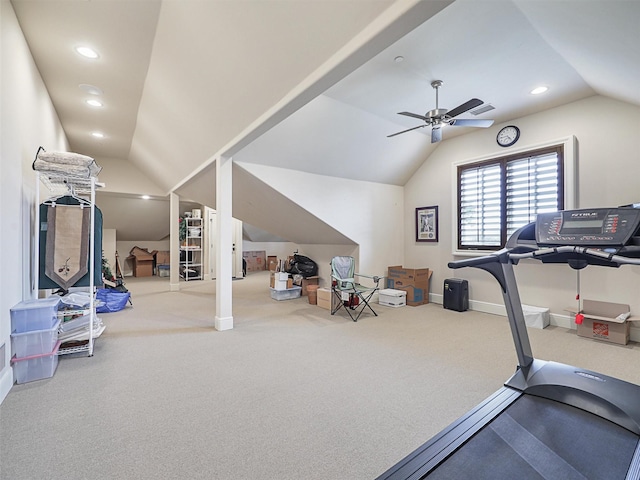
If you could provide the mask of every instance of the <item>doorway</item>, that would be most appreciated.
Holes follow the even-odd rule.
[[[208,247],[207,252],[208,260],[207,279],[216,279],[216,247],[215,243],[217,220],[217,212],[213,209],[206,207],[206,211],[208,226]],[[242,257],[243,259],[242,238],[242,221],[232,218],[232,274],[233,278],[243,278]]]

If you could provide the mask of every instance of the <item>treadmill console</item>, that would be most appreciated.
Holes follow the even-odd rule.
[[[630,208],[597,208],[593,209],[569,210],[538,214],[536,222],[536,242],[541,246],[560,246],[567,245],[601,247],[621,247],[627,244],[640,225],[640,209]]]

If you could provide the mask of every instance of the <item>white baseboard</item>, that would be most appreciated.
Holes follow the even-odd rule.
[[[429,293],[429,301],[430,303],[443,304],[443,296],[444,295],[440,294]]]
[[[230,330],[228,329],[233,329],[233,316],[225,317],[220,317],[216,316],[214,322],[215,329],[219,331]]]
[[[11,366],[6,366],[0,374],[0,405],[8,394],[12,387],[14,382],[13,374],[13,370]]]
[[[506,308],[501,304],[497,304],[472,300],[469,300],[469,309],[475,311],[503,316],[506,316]],[[559,314],[551,312],[550,315],[550,325],[569,329],[576,330],[576,326],[572,317],[566,314]],[[640,327],[634,327],[633,324],[630,330],[630,340],[636,342],[640,342]],[[430,303],[443,304],[443,295],[430,293],[429,297]]]

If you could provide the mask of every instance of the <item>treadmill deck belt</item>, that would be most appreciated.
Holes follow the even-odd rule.
[[[609,421],[571,406],[531,395],[522,395],[500,415],[468,441],[446,460],[423,478],[436,479],[456,479],[471,478],[475,480],[518,479],[625,479],[640,437]]]

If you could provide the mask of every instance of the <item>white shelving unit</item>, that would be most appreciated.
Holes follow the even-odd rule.
[[[34,292],[37,296],[39,289],[39,273],[40,231],[41,227],[40,216],[40,210],[41,186],[45,188],[47,199],[53,199],[68,195],[77,199],[82,203],[76,208],[90,208],[89,269],[90,282],[88,287],[83,287],[88,290],[90,300],[88,308],[78,312],[88,316],[88,325],[87,332],[81,340],[88,340],[84,344],[67,348],[60,348],[57,355],[61,355],[87,352],[89,357],[93,355],[94,341],[103,331],[104,327],[96,316],[95,301],[96,286],[94,282],[95,270],[95,255],[99,253],[95,251],[95,196],[96,188],[104,185],[97,183],[97,177],[86,178],[56,173],[36,171],[36,198],[38,202],[35,215],[35,231]],[[67,316],[71,312],[65,312]]]
[[[186,281],[202,279],[202,257],[203,223],[201,218],[185,218],[186,226],[186,237],[184,242],[180,248],[181,252],[180,271],[182,278]]]

